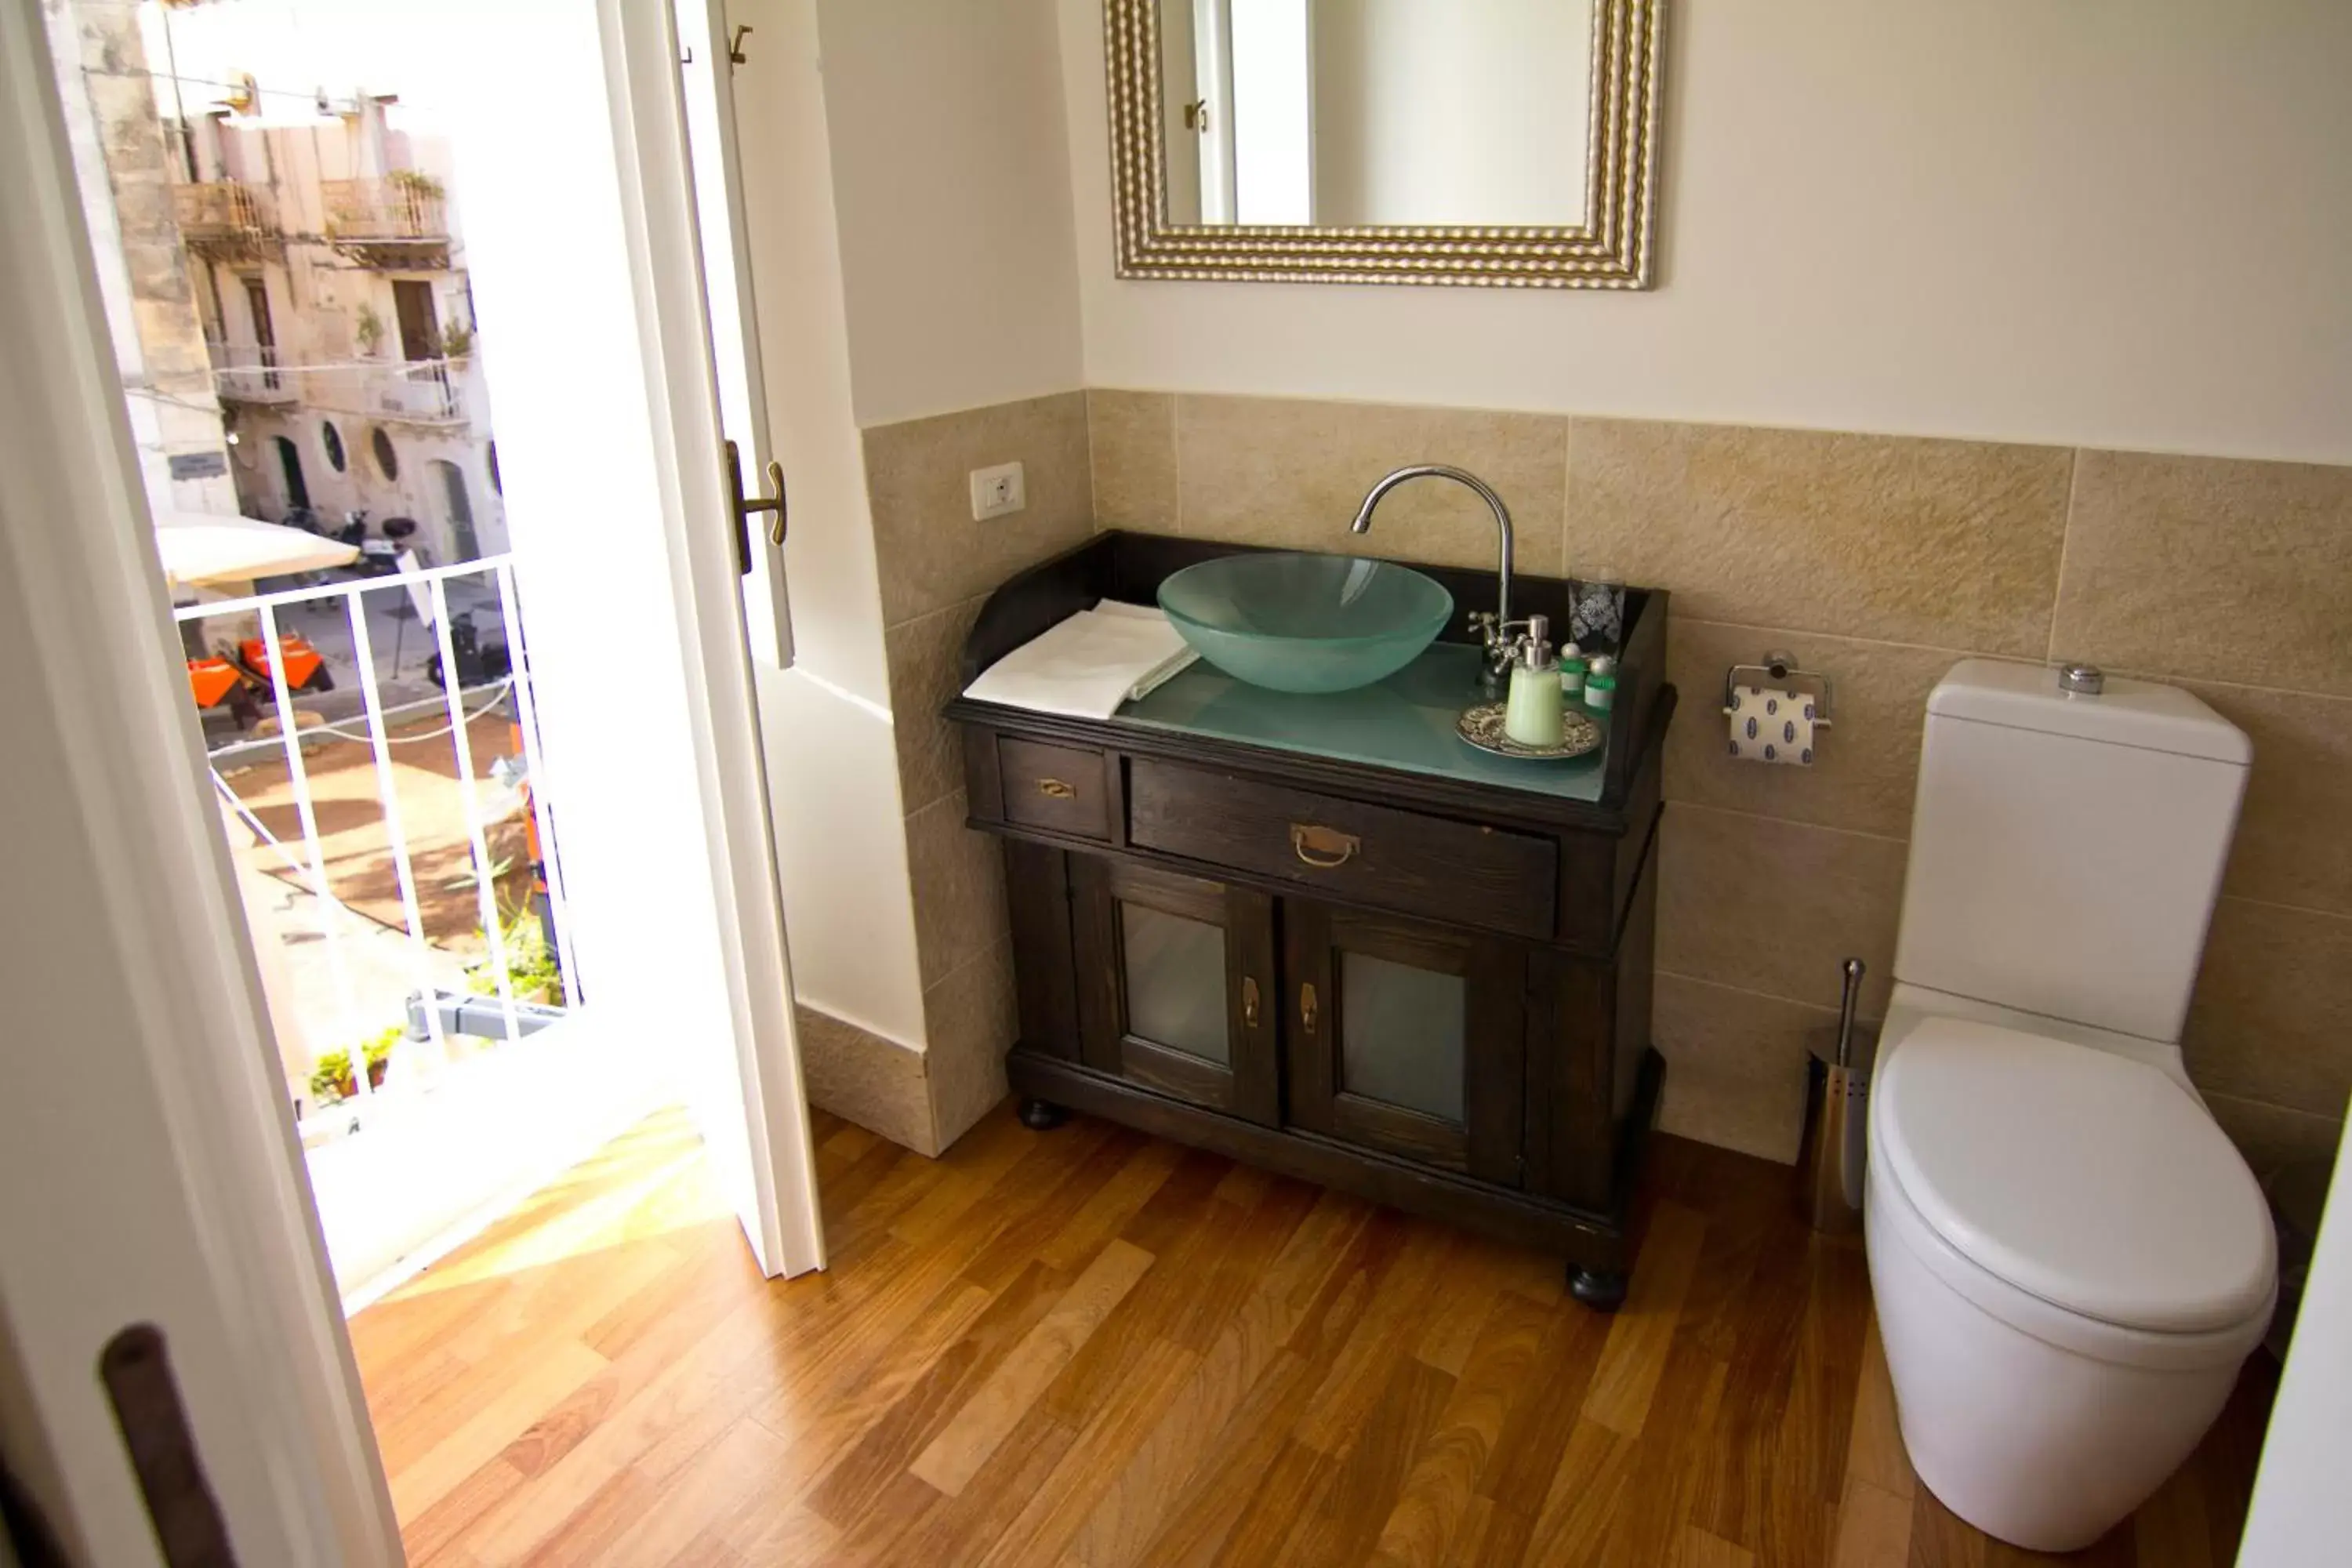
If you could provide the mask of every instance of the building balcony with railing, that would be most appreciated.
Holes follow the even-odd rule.
[[[350,258],[370,267],[425,268],[446,266],[450,241],[446,196],[442,186],[427,174],[397,172],[390,176],[320,181],[328,239]]]
[[[435,426],[464,426],[467,421],[462,361],[434,360],[374,365],[342,365],[306,371],[304,401],[320,409],[408,423]]]
[[[279,351],[276,347],[207,341],[207,349],[213,368],[216,395],[226,402],[271,405],[292,404],[299,399],[300,388],[299,374],[281,366]]]
[[[184,242],[195,253],[238,260],[270,253],[281,245],[280,225],[268,190],[233,180],[174,184],[173,191],[174,216]]]

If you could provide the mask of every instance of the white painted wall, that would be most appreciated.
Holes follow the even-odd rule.
[[[1659,290],[1641,295],[1128,281],[1113,278],[1099,0],[1059,0],[1087,384],[1339,397],[2086,444],[2334,461],[2352,460],[2352,8],[2330,0],[2089,0],[1951,5],[1937,0],[1686,0],[1669,8]]]
[[[865,426],[1074,389],[1082,373],[1061,68],[1052,0],[819,0],[823,75],[856,422]]]
[[[1590,75],[1591,0],[1313,0],[1316,222],[1327,225],[1485,225],[1573,226],[1583,218],[1588,115],[1582,84]]]
[[[2352,1172],[2352,1139],[2347,1139],[2336,1160],[2337,1181],[2321,1230],[2268,1433],[2238,1562],[2249,1568],[2326,1568],[2343,1563],[2352,1533],[2352,1489],[2344,1483],[2352,1471],[2352,1203],[2343,1196],[2346,1173]]]

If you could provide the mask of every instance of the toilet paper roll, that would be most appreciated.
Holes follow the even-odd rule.
[[[1756,686],[1734,686],[1727,708],[1729,755],[1736,759],[1799,766],[1811,766],[1814,760],[1815,700],[1811,696],[1782,689]]]

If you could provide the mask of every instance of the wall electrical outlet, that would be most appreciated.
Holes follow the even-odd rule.
[[[1024,466],[1018,461],[971,471],[970,478],[971,513],[974,521],[984,521],[1024,510],[1025,504]]]

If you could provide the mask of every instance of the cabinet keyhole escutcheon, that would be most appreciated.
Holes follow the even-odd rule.
[[[1259,987],[1254,977],[1244,977],[1242,983],[1243,1022],[1245,1028],[1255,1030],[1258,1026],[1260,1004]]]
[[[1318,1000],[1315,985],[1311,983],[1303,983],[1300,988],[1299,1005],[1302,1029],[1310,1036],[1316,1032],[1318,1016]]]

